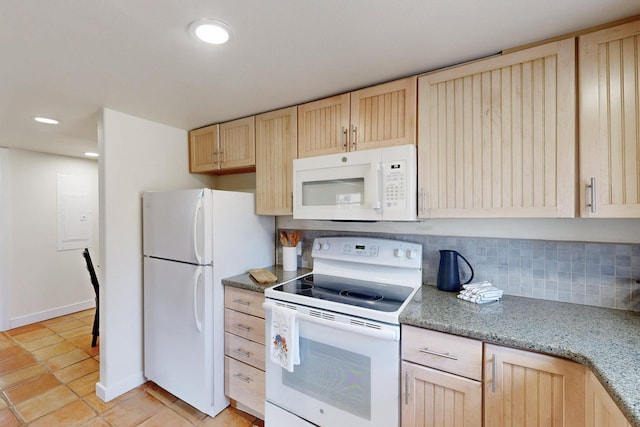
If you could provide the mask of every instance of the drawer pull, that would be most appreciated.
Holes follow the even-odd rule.
[[[235,299],[234,298],[233,303],[241,305],[248,306],[250,305],[250,303],[249,301],[245,301],[240,299]]]
[[[409,390],[409,380],[410,380],[408,371],[405,371],[405,404],[408,405],[410,396],[409,395],[410,391]]]
[[[252,382],[251,378],[245,376],[239,373],[235,373],[234,375],[233,373],[233,377],[248,384]]]
[[[492,357],[492,384],[491,389],[492,387],[492,392],[495,393],[497,388],[497,377],[496,379],[497,371],[497,358],[495,354],[493,354]]]
[[[424,353],[433,355],[450,359],[454,360],[458,360],[458,356],[454,356],[449,353],[445,353],[432,350],[428,348],[424,348],[422,349],[418,349],[418,351]]]
[[[233,352],[238,354],[244,357],[249,358],[251,357],[251,353],[240,349],[234,349]]]
[[[244,326],[240,324],[234,324],[233,327],[247,333],[251,332],[252,328],[250,327]]]

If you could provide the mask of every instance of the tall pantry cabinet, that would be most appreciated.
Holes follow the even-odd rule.
[[[297,110],[295,106],[261,114],[256,116],[256,213],[260,215],[291,215],[293,207],[292,197],[293,187],[293,160],[297,158]]]
[[[575,39],[570,38],[462,65],[421,76],[418,81],[419,204],[419,216],[423,218],[487,217],[574,217],[576,208],[575,184],[576,180],[576,94]]]
[[[579,119],[580,141],[580,214],[584,217],[640,217],[640,20],[583,35],[578,39],[579,51],[579,97],[580,115]]]

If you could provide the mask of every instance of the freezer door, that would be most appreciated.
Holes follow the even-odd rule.
[[[212,261],[212,245],[210,236],[212,235],[212,197],[211,190],[206,189],[186,190],[159,192],[143,192],[143,254],[148,256],[203,265],[209,265]]]
[[[213,380],[214,376],[212,318],[212,272],[210,266],[205,267],[144,257],[144,373],[147,378],[191,405],[209,414],[214,400],[213,391]]]

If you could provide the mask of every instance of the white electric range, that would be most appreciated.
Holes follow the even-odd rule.
[[[394,240],[359,237],[328,237],[315,239],[312,252],[313,268],[311,273],[300,278],[265,290],[265,304],[267,344],[266,365],[266,396],[265,423],[267,427],[348,425],[352,427],[397,426],[399,422],[400,370],[400,337],[399,314],[422,286],[422,246],[416,243]],[[271,322],[274,306],[294,310],[299,330],[300,363],[290,372],[270,360]]]

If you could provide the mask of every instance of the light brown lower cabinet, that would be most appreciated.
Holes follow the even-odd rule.
[[[561,426],[572,427],[585,425],[585,367],[577,363],[556,357],[485,343],[484,366],[484,427],[515,427],[538,426],[557,427]]]
[[[471,339],[424,329],[402,325],[401,427],[560,427],[632,427],[629,422],[592,372],[581,364],[557,357],[486,343]]]
[[[236,288],[226,287],[225,294],[225,393],[232,400],[232,405],[244,410],[248,409],[264,420],[265,386],[265,324],[262,306],[265,297],[261,293]]]
[[[402,339],[401,420],[402,427],[473,427],[480,426],[482,421],[482,342],[471,339],[429,330],[402,325]]]
[[[415,426],[420,427],[466,427],[479,426],[482,419],[482,383],[477,381],[407,362],[402,362],[402,422],[403,427]]]
[[[585,427],[631,427],[631,425],[611,398],[599,381],[591,371],[586,370],[585,383],[585,406],[586,410],[585,419]]]

